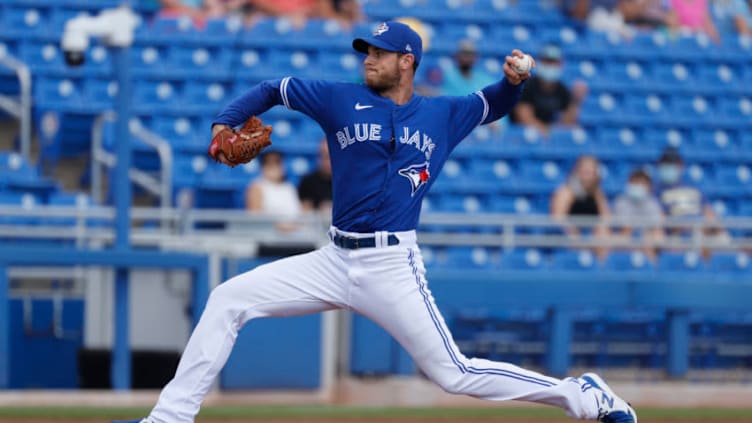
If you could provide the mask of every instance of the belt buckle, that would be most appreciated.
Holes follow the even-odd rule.
[[[360,239],[356,237],[352,239],[354,239],[354,249],[358,249],[360,248],[359,241]]]

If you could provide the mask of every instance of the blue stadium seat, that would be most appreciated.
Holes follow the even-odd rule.
[[[687,159],[695,161],[733,161],[738,159],[738,144],[736,140],[736,133],[719,129],[697,129],[691,133],[691,151],[687,151]]]
[[[41,204],[40,200],[37,197],[30,193],[16,192],[10,192],[0,191],[0,206],[20,207],[24,210],[29,210],[33,209]],[[13,225],[26,225],[38,223],[39,219],[38,217],[26,216],[19,216],[20,212],[13,216],[6,216],[0,215],[0,224]]]
[[[691,251],[687,252],[662,252],[658,257],[656,269],[661,272],[666,278],[670,279],[675,278],[671,275],[676,275],[684,273],[695,273],[705,269],[705,265],[701,257],[698,253]]]
[[[455,268],[468,268],[487,269],[498,265],[498,258],[499,254],[498,250],[494,251],[488,248],[478,247],[451,246],[445,249],[447,266]]]
[[[184,46],[179,45],[169,47],[167,54],[167,63],[172,77],[191,78],[222,79],[227,79],[233,76],[234,70],[232,66],[233,52],[224,46],[208,46],[204,45],[194,46]]]
[[[492,196],[491,201],[490,209],[494,212],[508,214],[527,214],[536,213],[535,205],[527,198],[523,196]]]
[[[134,45],[131,49],[131,55],[130,60],[133,75],[139,77],[162,77],[168,75],[171,69],[168,66],[168,51],[166,46],[151,45]]]
[[[594,151],[594,143],[587,131],[581,128],[553,127],[549,135],[549,145],[544,151],[544,156],[559,159],[573,160],[582,155],[587,154],[592,154]]]
[[[296,35],[296,43],[299,48],[311,48],[323,50],[342,51],[347,51],[351,49],[351,41],[352,37],[348,29],[344,27],[334,20],[316,19],[309,19]]]
[[[181,95],[181,88],[180,83],[164,81],[142,81],[134,86],[133,99],[135,112],[148,115],[156,110],[160,110],[164,112],[181,109],[183,106],[180,101]]]
[[[66,79],[40,79],[37,84],[34,94],[34,100],[38,107],[61,111],[77,111],[83,109],[85,104],[83,93],[82,80]]]
[[[743,252],[738,252],[736,253],[716,253],[711,256],[708,267],[712,272],[728,272],[736,274],[750,272],[752,268],[749,255]]]
[[[32,7],[20,7],[8,6],[3,8],[0,17],[0,38],[17,39],[25,38],[26,39],[41,38],[47,33],[47,24],[49,20],[49,9]]]
[[[548,264],[545,257],[539,249],[516,249],[502,254],[500,267],[503,269],[512,270],[544,270],[548,268]]]
[[[636,88],[640,88],[644,86],[652,71],[649,62],[642,62],[635,60],[621,60],[617,61],[606,61],[591,84],[592,88],[606,91],[627,92],[634,92]]]
[[[649,88],[663,91],[667,91],[681,89],[687,89],[693,87],[697,80],[695,67],[688,63],[678,62],[659,62],[655,64],[651,79],[645,81]]]
[[[361,60],[356,54],[349,52],[330,52],[326,53],[322,53],[320,59],[320,68],[324,78],[350,82],[357,80],[360,76]]]
[[[722,96],[719,100],[719,109],[725,121],[729,121],[736,126],[743,125],[751,119],[752,119],[752,97],[744,96]]]
[[[240,44],[245,47],[270,48],[297,48],[298,32],[290,20],[285,18],[267,18],[259,21],[243,30],[240,35]]]
[[[598,269],[597,259],[591,251],[587,250],[559,250],[552,253],[550,265],[551,269],[569,271],[593,271]]]
[[[24,42],[19,47],[19,59],[28,64],[34,73],[49,75],[47,74],[59,75],[66,74],[70,70],[64,62],[63,54],[60,50],[59,43],[47,42]]]
[[[137,32],[137,43],[147,42],[150,43],[157,43],[167,45],[176,45],[187,44],[195,37],[198,32],[198,27],[190,17],[186,16],[156,16],[150,24],[142,28],[142,31]]]
[[[580,123],[585,126],[598,126],[602,125],[613,124],[617,117],[623,116],[623,108],[621,105],[621,98],[614,93],[604,92],[598,95],[592,94],[586,97],[582,105],[579,117]]]
[[[704,124],[709,124],[715,121],[715,115],[714,111],[716,107],[712,98],[708,97],[698,96],[689,97],[685,96],[673,96],[672,100],[670,120],[674,124],[682,124],[686,126],[700,126]]]
[[[229,85],[218,82],[198,81],[189,81],[185,86],[183,97],[184,103],[178,106],[183,110],[190,114],[207,114],[216,115],[230,102],[232,98],[230,94],[233,90]]]
[[[548,161],[542,162],[537,160],[533,161],[523,160],[520,163],[518,184],[522,186],[530,193],[550,193],[558,186],[565,177],[565,171],[554,161]]]
[[[642,131],[639,127],[634,127],[602,126],[596,130],[594,152],[599,157],[605,159],[624,159],[634,161],[647,161],[652,160],[659,155],[661,149],[663,144],[655,145],[646,140]]]
[[[318,58],[316,53],[312,51],[295,50],[291,51],[281,50],[271,50],[268,57],[270,67],[280,73],[295,76],[304,76],[310,78],[315,78],[319,76]]]
[[[654,267],[648,258],[640,251],[612,251],[606,258],[603,264],[603,269],[607,271],[611,271],[619,273],[628,272],[644,273],[652,271]]]
[[[628,94],[624,96],[623,105],[624,109],[629,115],[629,119],[625,124],[640,124],[648,126],[664,123],[669,120],[673,120],[677,116],[671,116],[670,111],[671,111],[670,98],[653,94],[646,95],[642,94]]]
[[[209,126],[202,126],[202,122],[199,118],[187,116],[185,117],[176,117],[160,115],[155,115],[149,129],[167,140],[172,141],[172,145],[175,150],[182,153],[204,153],[207,149],[210,132]]]
[[[734,198],[740,198],[752,195],[752,172],[748,166],[744,164],[737,165],[735,164],[717,165],[714,181],[712,181],[714,194],[720,196]]]
[[[249,81],[244,84],[238,84],[238,86],[247,85],[243,88],[243,92],[248,89],[251,85],[268,78],[278,78],[279,74],[271,65],[268,59],[269,53],[269,49],[263,48],[247,47],[240,50],[236,55],[239,61],[236,65],[237,66],[235,78],[242,81]]]
[[[110,79],[88,78],[83,79],[83,97],[88,105],[95,110],[105,110],[112,109],[116,97],[118,92],[118,86],[116,81]]]

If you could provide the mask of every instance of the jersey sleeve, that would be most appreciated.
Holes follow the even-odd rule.
[[[477,92],[466,96],[448,97],[450,104],[450,118],[447,124],[451,142],[451,148],[453,148],[463,139],[468,135],[487,118],[489,111],[489,106],[482,92]]]
[[[336,96],[334,94],[336,83],[320,80],[309,80],[292,77],[286,77],[281,80],[279,88],[282,104],[289,109],[301,112],[315,120],[324,128],[328,127],[329,111],[332,110],[331,103]]]

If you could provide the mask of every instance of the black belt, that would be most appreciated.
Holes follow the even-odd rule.
[[[332,242],[340,248],[348,249],[371,248],[376,246],[376,236],[366,237],[352,237],[336,233],[332,237]],[[397,236],[393,234],[389,234],[387,238],[387,246],[399,245],[399,240]]]

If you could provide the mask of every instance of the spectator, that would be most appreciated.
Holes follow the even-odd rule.
[[[669,0],[629,0],[623,3],[622,9],[625,10],[624,14],[626,23],[638,28],[645,29],[652,29],[661,28],[669,26],[670,8]]]
[[[640,235],[643,242],[647,246],[642,250],[650,260],[654,261],[656,257],[655,243],[663,240],[664,236],[662,228],[663,213],[660,204],[653,194],[652,189],[652,181],[649,175],[643,170],[636,170],[631,173],[624,193],[617,197],[614,206],[614,216],[621,219],[630,220],[640,224],[649,223],[651,227],[640,226],[636,231],[629,224],[622,226],[621,235],[628,237],[635,235]]]
[[[313,210],[328,213],[331,211],[332,190],[331,182],[332,184],[331,164],[327,142],[325,138],[320,142],[319,153],[319,165],[317,169],[303,177],[298,188],[298,194],[303,211],[311,211]]]
[[[633,0],[562,0],[563,11],[566,15],[576,20],[586,23],[591,30],[602,32],[615,32],[625,35],[630,34],[625,22],[636,18],[639,8],[635,6]]]
[[[552,125],[572,126],[577,124],[581,104],[587,94],[588,88],[582,81],[576,81],[571,91],[561,80],[563,62],[561,49],[554,45],[545,45],[541,51],[536,61],[536,66],[533,76],[528,82],[523,92],[520,100],[514,109],[512,115],[513,122],[534,127],[540,131],[544,136],[548,134]]]
[[[253,10],[253,15],[252,20],[268,16],[275,17],[285,17],[290,19],[294,26],[298,28],[304,26],[307,20],[311,18],[334,19],[338,21],[342,24],[349,27],[356,22],[363,20],[363,15],[357,0],[248,0]]]
[[[551,213],[554,218],[561,219],[570,216],[590,216],[604,218],[610,216],[608,202],[600,184],[599,168],[600,164],[594,156],[581,156],[577,161],[566,182],[555,191],[551,200]],[[608,228],[602,225],[596,225],[593,230],[593,235],[600,239],[606,239],[609,234]],[[582,234],[578,227],[567,226],[565,230],[571,236],[577,238]],[[606,248],[598,247],[595,251],[599,257],[603,258],[607,252]]]
[[[750,4],[747,0],[715,0],[711,5],[712,17],[716,24],[721,37],[733,34],[748,36],[752,36],[752,12]]]
[[[441,94],[455,96],[459,95],[466,95],[479,90],[495,82],[495,78],[476,65],[478,57],[478,52],[475,44],[472,40],[465,39],[460,42],[454,56],[454,66],[446,66],[442,68],[442,77]]]
[[[712,224],[704,230],[704,235],[714,242],[728,242],[728,233],[722,228],[711,225],[718,220],[712,207],[706,200],[699,188],[687,182],[684,177],[684,163],[677,149],[670,147],[665,149],[660,158],[657,165],[659,184],[656,191],[665,216],[675,221],[677,220],[686,219],[690,224],[700,219]],[[694,235],[691,226],[679,227],[673,224],[666,233],[676,240],[681,241]],[[706,250],[706,255],[710,252]]]
[[[301,207],[294,185],[286,181],[282,154],[275,151],[270,151],[260,156],[261,176],[246,189],[246,209],[253,212],[290,219],[300,215]],[[295,225],[288,222],[280,222],[276,227],[281,230],[288,231],[295,229]]]
[[[673,31],[689,31],[693,33],[704,33],[716,42],[720,42],[720,37],[713,21],[707,0],[671,0],[671,10],[669,18],[669,22]]]
[[[238,1],[232,0],[225,2],[221,0],[160,0],[160,10],[159,15],[165,17],[188,16],[192,18],[197,26],[203,26],[204,21],[209,18],[214,18],[224,16],[227,12],[229,6],[232,6]]]

